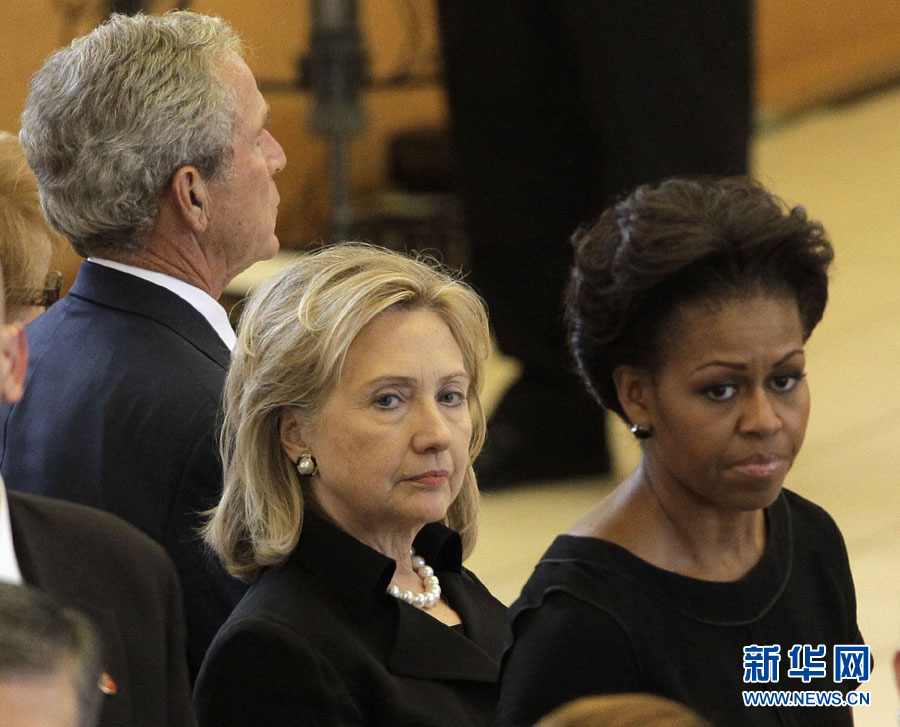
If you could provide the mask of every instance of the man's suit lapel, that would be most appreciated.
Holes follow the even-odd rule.
[[[187,302],[167,289],[123,272],[89,262],[83,261],[75,282],[68,294],[110,308],[127,312],[153,320],[176,333],[224,368],[228,367],[229,351],[207,320]]]
[[[57,596],[68,606],[78,609],[88,615],[99,624],[107,622],[115,622],[113,604],[102,605],[80,595],[79,586],[85,585],[78,576],[80,568],[72,569],[66,564],[73,558],[78,558],[80,554],[67,550],[65,542],[55,542],[51,533],[44,534],[23,528],[17,522],[14,508],[11,507],[11,518],[13,526],[13,539],[16,556],[23,579],[29,585]],[[90,563],[83,567],[91,567]]]
[[[34,552],[33,544],[20,520],[18,508],[14,500],[15,494],[7,492],[10,497],[9,505],[11,526],[15,556],[23,580],[29,585],[42,589],[42,576],[39,564],[40,558]]]
[[[90,619],[101,642],[101,665],[109,689],[115,690],[105,696],[100,725],[129,724],[131,719],[129,708],[132,699],[126,660],[126,650],[116,614],[116,608],[135,606],[138,604],[101,603],[103,595],[98,593],[86,594],[81,590],[91,588],[92,584],[79,577],[80,568],[69,568],[70,559],[81,557],[64,538],[60,541],[58,530],[42,519],[42,514],[22,509],[16,492],[8,492],[14,550],[21,574],[25,583],[52,596],[65,606],[77,610]],[[98,564],[86,563],[83,567],[102,567]]]
[[[98,623],[98,628],[103,624],[115,623],[115,608],[123,604],[98,603],[99,598],[89,598],[81,595],[81,589],[90,587],[79,574],[83,568],[100,567],[96,564],[80,563],[78,568],[73,568],[68,564],[84,555],[71,550],[66,539],[59,537],[58,528],[36,519],[30,514],[23,518],[26,513],[18,507],[18,493],[9,492],[10,504],[10,515],[15,553],[23,579],[27,584],[58,597],[68,606],[81,610]],[[102,597],[102,593],[89,595]]]

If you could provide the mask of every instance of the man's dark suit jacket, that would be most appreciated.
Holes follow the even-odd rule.
[[[246,588],[230,577],[205,550],[196,530],[202,519],[196,514],[216,504],[221,490],[221,466],[216,443],[219,405],[230,352],[206,320],[189,304],[166,289],[130,275],[85,261],[69,294],[26,327],[30,355],[24,395],[17,404],[0,409],[0,471],[10,488],[86,504],[122,517],[164,546],[175,564],[184,594],[189,670],[195,675],[210,641]]]
[[[115,693],[105,697],[99,724],[103,727],[184,727],[194,724],[184,649],[184,627],[181,598],[174,568],[161,547],[127,524],[107,514],[75,504],[8,491],[14,550],[24,582],[54,596],[61,604],[78,610],[90,618],[102,640],[102,667],[115,684]]]
[[[437,523],[427,525],[415,539],[415,549],[438,574],[445,598],[459,615],[464,625],[450,628],[424,612],[385,593],[396,563],[307,511],[298,545],[285,563],[264,571],[214,640],[197,681],[193,700],[201,727],[285,727],[305,724],[320,727],[358,727],[378,725],[406,725],[418,727],[487,727],[492,724],[498,695],[500,657],[509,633],[507,610],[461,563],[461,540],[455,532]]]

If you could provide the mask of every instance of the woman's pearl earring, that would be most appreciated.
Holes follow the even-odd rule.
[[[298,472],[301,476],[307,477],[311,477],[317,473],[318,467],[316,460],[311,454],[305,453],[300,455],[295,465]]]

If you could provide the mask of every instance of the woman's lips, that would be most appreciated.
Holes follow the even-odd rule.
[[[449,473],[445,470],[434,470],[415,475],[408,478],[411,481],[417,482],[424,485],[435,487],[441,486],[446,483]]]
[[[757,478],[767,478],[779,474],[786,473],[789,466],[789,459],[781,455],[764,454],[766,455],[755,455],[739,461],[734,466],[746,475]]]

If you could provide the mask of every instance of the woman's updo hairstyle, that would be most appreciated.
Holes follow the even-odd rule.
[[[822,317],[827,300],[827,271],[834,252],[821,224],[808,219],[802,206],[790,208],[754,180],[743,177],[709,179],[669,179],[657,185],[643,185],[605,211],[592,226],[582,228],[573,235],[574,263],[566,293],[566,316],[570,344],[579,372],[591,393],[604,406],[627,420],[618,399],[612,373],[619,365],[632,365],[654,371],[660,360],[664,332],[674,310],[698,302],[712,306],[760,292],[789,296],[796,300],[806,339]]]

